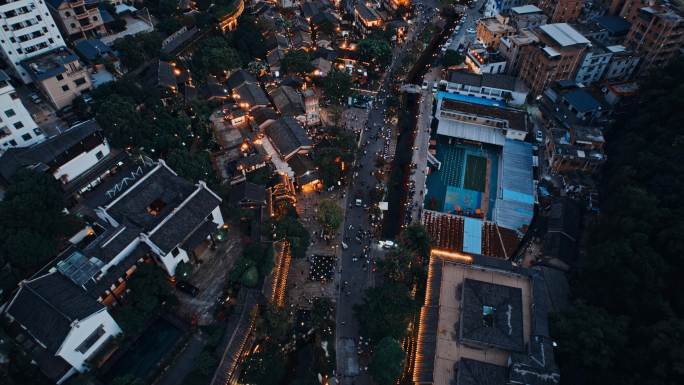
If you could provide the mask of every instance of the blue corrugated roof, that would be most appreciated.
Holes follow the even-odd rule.
[[[600,107],[600,103],[588,92],[582,89],[578,89],[564,94],[563,96],[566,100],[580,112],[584,112],[593,111]]]
[[[630,22],[623,18],[618,16],[602,16],[596,20],[598,24],[602,27],[606,29],[612,34],[626,34],[629,30],[631,25]]]
[[[487,99],[471,96],[456,94],[443,91],[438,91],[437,96],[438,99],[446,98],[446,99],[487,106],[498,107],[505,107],[506,105],[505,101],[500,101]]]
[[[497,200],[495,208],[495,221],[499,226],[518,231],[525,225],[530,225],[534,212],[534,192],[532,155],[533,157],[532,144],[520,141],[506,139],[502,153],[501,188],[501,195]]]
[[[482,220],[477,219],[468,217],[464,217],[464,226],[463,247],[463,251],[469,253],[481,255],[482,253],[481,247],[482,245],[482,228],[483,224]]]

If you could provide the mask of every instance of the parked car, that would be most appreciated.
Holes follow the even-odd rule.
[[[185,281],[179,281],[176,285],[176,289],[193,297],[197,296],[200,290],[195,286]]]
[[[477,31],[473,28],[469,28],[465,31],[469,34],[475,34],[476,32]]]
[[[29,97],[33,103],[38,104],[42,103],[42,99],[39,97],[37,93],[31,93]]]
[[[543,141],[543,135],[541,131],[542,130],[538,130],[535,135],[536,141],[540,143]]]

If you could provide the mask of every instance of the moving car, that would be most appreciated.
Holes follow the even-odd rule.
[[[200,290],[195,286],[185,281],[179,281],[176,285],[176,289],[193,297],[197,296]]]

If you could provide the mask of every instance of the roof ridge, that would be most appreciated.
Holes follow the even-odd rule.
[[[33,288],[29,286],[29,283],[33,282],[52,274],[58,274],[56,271],[51,273],[47,274],[30,281],[26,281],[22,284],[22,288],[26,288],[35,295],[70,322],[73,322],[74,320],[63,312],[44,297]]]

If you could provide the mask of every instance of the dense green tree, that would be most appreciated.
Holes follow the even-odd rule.
[[[374,352],[368,367],[369,372],[376,384],[381,385],[390,385],[395,383],[402,370],[405,356],[401,346],[398,341],[390,337],[384,337],[377,345]]]
[[[409,290],[406,286],[396,283],[388,283],[382,286],[371,288],[366,290],[362,303],[354,306],[354,312],[359,322],[362,333],[376,342],[385,337],[391,337],[395,339],[400,339],[406,334],[408,323],[418,309],[417,302],[409,295]]]
[[[376,70],[389,64],[392,57],[392,50],[387,40],[368,38],[359,41],[357,48],[358,54],[360,59],[370,64],[372,70]]]
[[[325,94],[333,104],[342,105],[346,103],[348,98],[352,93],[353,82],[351,77],[348,73],[337,70],[333,70],[327,75],[323,81],[323,87]]]
[[[288,310],[278,308],[273,305],[268,305],[259,318],[257,322],[257,335],[263,338],[268,338],[277,341],[282,341],[287,339],[292,328],[292,324],[290,318]]]
[[[304,50],[289,50],[285,55],[281,61],[281,65],[283,73],[302,74],[309,73],[313,68],[310,56],[308,52]]]
[[[58,244],[68,236],[74,235],[83,224],[75,217],[64,213],[65,204],[59,184],[51,174],[29,169],[22,169],[13,177],[3,199],[0,203],[0,233],[2,237],[0,244],[0,259],[10,263],[12,267],[25,273],[33,270],[41,266],[58,252]]]
[[[181,176],[194,182],[204,181],[212,185],[216,180],[208,151],[201,151],[192,153],[184,148],[179,148],[171,151],[166,160],[168,165]]]
[[[684,344],[684,300],[680,294],[684,289],[682,256],[684,252],[684,207],[681,203],[681,193],[684,189],[684,141],[680,124],[684,119],[684,90],[684,61],[678,60],[671,66],[654,72],[641,81],[639,95],[629,108],[619,108],[615,123],[606,131],[607,161],[599,178],[601,185],[601,214],[591,223],[582,242],[585,246],[571,280],[573,296],[581,303],[573,309],[553,318],[552,326],[553,336],[557,341],[561,371],[568,383],[598,384],[611,383],[640,384],[678,384],[684,375],[682,348]]]
[[[286,358],[278,346],[270,343],[263,343],[259,351],[252,353],[245,361],[243,370],[241,374],[241,383],[257,384],[262,385],[280,385],[286,373]]]
[[[226,72],[239,68],[241,65],[241,60],[238,53],[229,43],[224,37],[219,36],[209,38],[201,42],[199,46],[195,51],[193,55],[191,68],[196,80],[202,82],[206,80],[206,76],[210,74],[213,75],[222,76]]]
[[[159,57],[159,54],[163,37],[157,32],[149,32],[126,36],[122,38],[118,39],[114,42],[114,48],[119,52],[119,56],[123,65],[130,70],[135,70],[146,62]]]
[[[445,53],[442,59],[442,62],[445,67],[448,67],[462,64],[463,63],[465,59],[464,55],[461,54],[454,50],[449,49]]]
[[[402,231],[399,243],[402,249],[414,256],[422,258],[426,258],[429,257],[431,246],[431,239],[424,226],[420,224],[412,224]]]
[[[324,229],[326,233],[331,234],[335,232],[339,228],[343,221],[343,213],[342,209],[337,202],[330,199],[326,199],[319,202],[317,209],[316,218],[318,222]]]

